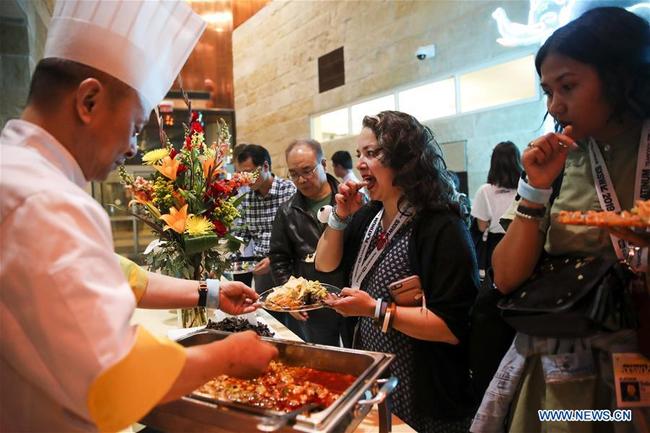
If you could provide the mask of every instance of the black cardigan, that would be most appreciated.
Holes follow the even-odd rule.
[[[415,340],[416,366],[416,394],[420,410],[430,413],[437,418],[454,418],[472,416],[475,408],[469,389],[469,371],[466,341],[469,330],[469,311],[473,304],[479,284],[476,258],[467,227],[457,215],[450,211],[426,211],[417,215],[414,221],[414,230],[409,243],[409,262],[412,269],[420,276],[426,297],[428,309],[443,319],[451,331],[461,341],[458,345],[420,340]],[[371,202],[355,213],[345,233],[342,265],[347,266],[348,276],[351,271],[367,227],[382,206],[380,202]]]

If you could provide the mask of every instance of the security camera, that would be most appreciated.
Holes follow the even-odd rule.
[[[417,49],[415,54],[417,59],[421,61],[426,59],[429,58],[429,59],[434,57],[435,55],[435,44],[430,44],[432,45],[422,46]]]

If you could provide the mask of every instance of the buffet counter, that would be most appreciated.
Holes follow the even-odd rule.
[[[157,335],[174,337],[182,335],[182,330],[179,329],[176,313],[169,310],[153,310],[137,309],[133,316],[132,323],[140,324],[144,326],[151,332]],[[264,310],[261,309],[257,311],[257,316],[275,332],[277,338],[290,341],[301,341],[298,337]],[[358,426],[355,432],[360,433],[379,432],[379,415],[376,405]],[[392,419],[392,432],[398,433],[415,431],[393,414]],[[141,427],[135,425],[132,431],[138,431]]]

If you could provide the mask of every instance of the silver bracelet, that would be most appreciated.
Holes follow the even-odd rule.
[[[383,299],[381,298],[377,298],[376,301],[376,305],[374,315],[374,319],[377,320],[379,319],[380,312]]]

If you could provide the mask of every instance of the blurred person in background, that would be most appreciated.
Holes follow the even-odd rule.
[[[350,181],[358,183],[359,180],[354,173],[353,168],[352,156],[349,152],[341,150],[334,153],[331,158],[335,176],[341,179],[341,184]],[[368,191],[364,186],[360,191],[363,195],[366,202],[368,198]]]
[[[248,144],[240,152],[237,157],[237,164],[240,171],[249,172],[258,172],[258,178],[250,187],[251,191],[246,195],[241,205],[241,227],[236,231],[236,235],[242,238],[246,246],[252,239],[254,243],[254,256],[261,259],[252,271],[257,293],[262,293],[274,286],[268,254],[273,222],[279,208],[293,196],[296,191],[294,184],[289,180],[281,178],[271,172],[271,157],[266,148],[256,144]]]
[[[471,214],[475,219],[482,238],[482,246],[477,248],[477,258],[479,266],[479,275],[483,280],[487,268],[490,266],[492,253],[496,245],[506,232],[499,222],[503,214],[508,210],[516,195],[517,184],[522,172],[520,151],[512,141],[505,141],[497,144],[493,150],[486,184],[482,185],[477,191],[474,198]]]
[[[354,182],[359,182],[359,180],[356,176],[353,171],[353,166],[351,154],[346,151],[342,150],[334,153],[331,158],[334,172],[335,175],[344,183],[350,180]]]

